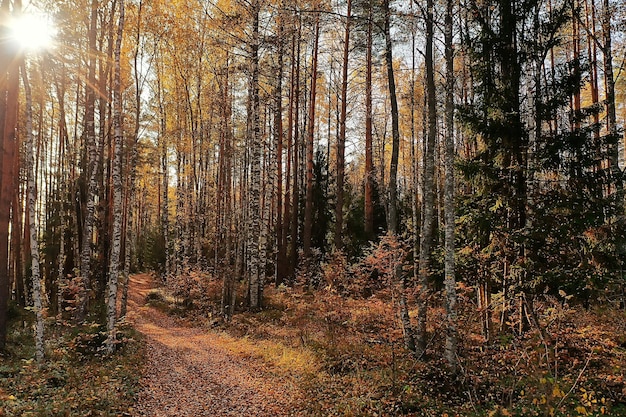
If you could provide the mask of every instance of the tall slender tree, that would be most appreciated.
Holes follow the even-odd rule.
[[[339,125],[339,134],[337,138],[336,153],[336,173],[337,177],[336,192],[335,223],[335,229],[334,242],[336,250],[341,250],[343,245],[343,217],[344,195],[345,169],[346,124],[347,122],[347,103],[348,81],[350,41],[350,37],[352,14],[352,0],[347,0],[347,7],[345,28],[343,54],[341,89],[341,109]]]
[[[113,83],[114,115],[113,119],[114,129],[114,141],[112,174],[113,182],[113,223],[112,240],[109,264],[107,311],[107,330],[108,334],[106,348],[108,355],[113,352],[115,345],[115,334],[117,315],[117,300],[118,284],[121,262],[121,257],[123,210],[122,198],[123,194],[122,183],[123,124],[122,113],[121,60],[121,50],[125,18],[125,0],[119,0],[119,19],[114,54],[114,78]]]
[[[85,87],[84,138],[86,146],[86,168],[84,172],[84,179],[87,185],[80,260],[80,274],[82,281],[79,297],[79,303],[76,313],[78,321],[83,321],[87,312],[92,271],[91,267],[92,257],[93,234],[95,214],[95,199],[98,191],[97,178],[97,168],[98,150],[95,126],[96,83],[97,39],[97,25],[99,4],[98,0],[91,0],[91,12],[89,20],[88,41],[88,50],[87,81]]]
[[[425,21],[426,29],[425,61],[427,121],[427,133],[424,156],[422,182],[423,208],[420,238],[419,273],[419,279],[420,293],[418,301],[418,319],[416,339],[416,346],[418,355],[423,356],[426,350],[426,326],[428,302],[430,296],[431,262],[431,255],[435,222],[435,172],[434,168],[435,162],[435,151],[437,130],[436,95],[434,57],[433,49],[435,40],[434,27],[434,0],[427,0]]]
[[[310,261],[312,243],[314,184],[314,151],[315,129],[316,124],[315,120],[316,108],[318,61],[320,34],[320,12],[316,11],[314,15],[314,32],[311,71],[311,78],[310,95],[307,126],[306,155],[306,188],[303,239],[303,247],[304,257],[306,262]]]
[[[19,145],[16,133],[17,125],[19,86],[19,68],[21,57],[14,40],[9,34],[9,22],[11,11],[8,0],[4,0],[0,6],[0,62],[0,123],[0,144],[1,148],[0,159],[0,350],[4,349],[7,335],[7,308],[10,294],[9,287],[10,283],[8,265],[9,265],[10,221],[11,211],[14,195],[17,191],[15,187],[16,165],[15,160],[18,156]],[[13,13],[20,12],[18,3],[14,4]]]
[[[262,278],[259,249],[259,243],[261,228],[261,139],[260,112],[259,83],[259,57],[260,39],[259,24],[260,4],[259,0],[254,0],[251,4],[252,29],[250,51],[250,87],[249,95],[251,113],[250,117],[251,125],[250,129],[251,169],[249,200],[249,224],[250,230],[248,238],[248,250],[250,259],[249,270],[249,301],[251,309],[259,309],[262,305]]]
[[[27,177],[27,194],[28,216],[27,220],[29,225],[30,237],[31,275],[32,287],[33,309],[36,317],[35,328],[35,351],[36,361],[41,362],[44,358],[44,326],[42,294],[40,267],[38,228],[35,215],[36,211],[37,190],[35,184],[35,167],[32,114],[32,95],[26,64],[21,65],[23,83],[25,95],[25,145]]]
[[[445,355],[446,361],[453,372],[458,371],[457,346],[458,342],[457,327],[457,305],[455,266],[455,175],[454,164],[455,154],[454,131],[454,100],[455,82],[453,36],[453,22],[454,0],[447,0],[444,26],[445,60],[446,68],[445,125],[446,129],[445,138],[444,167],[445,174],[444,195],[445,229],[445,257],[444,266],[445,270],[446,312],[446,332]]]

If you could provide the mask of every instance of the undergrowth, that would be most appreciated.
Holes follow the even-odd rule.
[[[40,417],[83,416],[130,416],[139,385],[144,348],[138,334],[128,325],[121,323],[117,335],[118,343],[116,352],[110,357],[103,354],[104,330],[101,325],[93,324],[77,327],[52,319],[46,320],[46,359],[41,365],[34,362],[34,347],[31,315],[25,312],[12,320],[8,336],[6,353],[0,358],[0,416]]]
[[[316,291],[300,284],[295,287],[266,287],[264,295],[265,306],[259,313],[248,312],[240,301],[238,313],[226,324],[219,316],[219,280],[196,273],[192,280],[199,287],[186,292],[202,294],[202,298],[192,298],[182,313],[188,321],[230,334],[224,344],[235,354],[259,358],[271,370],[291,379],[301,391],[307,416],[466,416],[471,417],[520,416],[626,416],[626,312],[612,308],[587,310],[547,296],[537,301],[535,307],[543,332],[533,327],[521,335],[515,333],[514,316],[500,329],[495,324],[490,341],[482,338],[473,288],[459,287],[460,340],[459,357],[462,368],[457,375],[450,375],[441,357],[444,345],[443,306],[433,305],[429,312],[428,330],[430,339],[425,361],[404,350],[393,290],[373,286],[371,294],[350,294],[337,284],[339,277]],[[181,302],[160,295],[158,302],[164,310],[181,315]],[[244,288],[239,288],[238,300],[244,299]],[[499,311],[494,311],[494,325],[499,317]]]

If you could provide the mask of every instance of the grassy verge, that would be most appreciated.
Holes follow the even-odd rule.
[[[81,416],[131,416],[135,396],[139,388],[138,381],[140,377],[144,346],[132,328],[122,324],[118,334],[119,343],[116,353],[109,357],[103,355],[101,347],[104,336],[100,325],[89,325],[77,328],[48,320],[46,328],[46,360],[40,365],[33,361],[34,347],[32,332],[32,317],[25,313],[20,313],[11,323],[6,353],[0,358],[0,416],[42,417]]]

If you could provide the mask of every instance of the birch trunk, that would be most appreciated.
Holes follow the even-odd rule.
[[[40,267],[40,261],[37,234],[37,225],[35,217],[36,209],[36,195],[34,161],[32,115],[32,96],[27,74],[26,66],[22,63],[22,77],[24,88],[26,104],[25,109],[25,117],[26,141],[25,146],[27,167],[27,189],[28,219],[30,234],[31,271],[32,277],[33,305],[36,318],[35,331],[35,355],[37,362],[42,362],[44,358],[44,329],[41,280]]]
[[[85,319],[89,298],[88,294],[91,284],[91,263],[93,232],[95,213],[95,197],[97,193],[97,149],[95,129],[95,110],[96,60],[97,53],[96,36],[98,5],[98,0],[92,0],[91,5],[90,27],[88,36],[89,50],[87,84],[85,88],[85,138],[87,150],[87,164],[85,176],[88,182],[85,215],[82,238],[80,264],[80,274],[82,281],[79,297],[79,303],[76,315],[77,320],[81,323]]]
[[[127,218],[125,242],[124,280],[123,285],[120,312],[121,317],[126,317],[127,307],[129,280],[132,258],[135,248],[136,236],[134,232],[135,199],[136,187],[136,164],[138,157],[138,139],[140,127],[142,85],[139,65],[139,51],[143,2],[140,0],[138,5],[137,26],[137,30],[135,39],[136,45],[133,56],[134,66],[133,65],[135,86],[135,121],[130,161],[130,175],[127,193],[126,210],[125,210]]]
[[[252,2],[253,34],[251,49],[251,83],[250,87],[251,101],[251,121],[252,125],[250,130],[251,138],[250,144],[251,150],[251,175],[249,201],[249,221],[250,227],[249,232],[248,249],[250,258],[249,293],[250,308],[254,310],[261,308],[262,289],[261,285],[259,245],[261,224],[261,201],[260,197],[261,175],[260,107],[259,90],[259,45],[260,41],[259,22],[260,5],[258,0]]]
[[[114,82],[113,86],[114,116],[113,120],[114,128],[114,142],[112,175],[113,181],[113,225],[111,251],[109,262],[107,315],[107,329],[108,335],[106,345],[107,354],[113,353],[115,342],[115,329],[117,314],[116,307],[120,261],[122,225],[122,182],[121,178],[123,134],[122,127],[122,100],[121,91],[120,60],[122,38],[125,13],[124,0],[119,1],[119,19],[114,56]]]
[[[373,6],[369,2],[368,9],[368,15],[366,49],[366,71],[365,94],[365,106],[366,112],[365,119],[365,185],[364,208],[364,229],[366,237],[370,240],[374,235],[373,189],[374,183],[373,154],[373,126],[372,128],[373,116],[372,87],[372,60],[373,38]]]

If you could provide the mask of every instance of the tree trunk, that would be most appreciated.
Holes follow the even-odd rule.
[[[352,0],[347,0],[347,8],[344,42],[342,76],[341,93],[341,109],[339,127],[340,131],[337,139],[336,158],[337,169],[336,198],[336,204],[335,213],[336,217],[334,241],[336,250],[341,250],[343,245],[342,239],[343,237],[343,215],[344,193],[345,163],[346,122],[347,116],[347,99],[350,38],[351,22]]]
[[[277,246],[276,265],[276,273],[275,284],[278,286],[284,282],[287,272],[286,264],[287,260],[286,248],[286,224],[288,216],[284,207],[283,192],[283,142],[284,138],[283,123],[283,63],[284,59],[283,55],[284,51],[283,44],[284,32],[282,15],[279,15],[277,25],[278,29],[277,38],[277,68],[275,94],[274,98],[275,110],[274,121],[276,152],[276,239]],[[289,175],[288,169],[286,174]]]
[[[372,98],[372,60],[373,38],[373,7],[370,1],[368,5],[368,12],[366,50],[366,70],[365,93],[365,110],[366,108],[365,121],[365,193],[364,200],[365,224],[364,228],[365,234],[368,239],[372,238],[374,234],[373,190],[374,186],[373,152],[372,123],[372,115],[373,111]]]
[[[126,224],[125,231],[124,260],[124,266],[122,296],[120,308],[120,317],[125,317],[127,312],[127,307],[129,283],[129,279],[133,254],[135,249],[134,217],[136,214],[135,206],[136,192],[136,168],[138,156],[138,142],[140,126],[142,85],[139,67],[139,47],[141,39],[141,25],[143,2],[140,0],[138,5],[137,18],[137,30],[135,40],[136,45],[133,56],[133,67],[135,86],[135,121],[130,152],[130,157],[127,158],[129,167],[130,175],[128,179],[126,192],[125,207]]]
[[[0,128],[1,132],[0,143],[2,150],[0,154],[0,351],[5,348],[7,333],[7,311],[9,296],[9,273],[8,269],[9,257],[9,229],[11,208],[15,187],[15,159],[18,155],[19,146],[16,135],[19,85],[19,60],[16,51],[12,50],[11,42],[6,41],[4,35],[8,29],[5,25],[10,18],[9,13],[9,0],[4,0],[0,8],[0,33],[2,37],[0,47],[0,62],[2,62],[0,70]]]
[[[260,5],[258,0],[254,0],[251,7],[253,27],[250,61],[251,71],[250,91],[251,109],[250,147],[251,151],[251,175],[249,199],[249,223],[250,227],[248,245],[250,259],[249,270],[249,305],[252,310],[257,310],[261,308],[262,298],[262,289],[260,265],[259,243],[261,228],[261,151],[260,116],[259,81],[259,50],[260,44],[259,21]]]
[[[80,275],[82,280],[76,317],[79,322],[84,321],[88,306],[91,283],[91,265],[94,219],[95,215],[95,199],[97,192],[97,147],[95,130],[96,64],[97,55],[96,36],[99,0],[91,0],[91,6],[90,26],[88,34],[89,51],[88,56],[87,82],[85,88],[84,139],[86,143],[87,153],[86,171],[84,177],[88,185],[87,189],[85,217],[83,227],[80,267]]]
[[[604,0],[604,9],[602,19],[602,25],[604,41],[604,45],[603,49],[604,55],[604,75],[606,98],[605,97],[607,116],[607,130],[609,134],[615,137],[615,144],[610,144],[609,157],[609,162],[611,171],[615,179],[618,192],[623,192],[623,187],[622,174],[618,164],[619,157],[618,156],[619,149],[617,140],[618,132],[616,113],[616,108],[615,81],[613,69],[611,24],[612,16],[611,6],[609,0]]]
[[[385,37],[385,58],[387,70],[388,86],[391,105],[392,129],[392,152],[390,164],[389,182],[388,225],[389,230],[392,234],[396,235],[398,230],[397,199],[397,176],[399,156],[400,135],[399,128],[399,114],[393,65],[393,59],[392,42],[390,24],[390,11],[389,0],[385,0],[384,5],[385,23],[384,21]]]
[[[293,139],[290,143],[292,151],[292,168],[293,172],[292,177],[291,219],[290,231],[291,233],[291,244],[289,250],[289,276],[291,280],[295,282],[296,269],[298,261],[298,240],[299,232],[298,228],[300,187],[298,174],[299,170],[300,148],[299,118],[300,96],[300,60],[301,16],[297,17],[297,29],[294,34],[292,53],[292,61],[291,88],[289,133]]]
[[[308,130],[306,146],[306,189],[305,212],[303,236],[303,247],[304,257],[307,263],[310,259],[311,254],[313,211],[313,173],[314,165],[313,161],[314,153],[314,141],[317,80],[318,64],[318,58],[320,27],[320,19],[319,12],[315,12],[315,18],[314,41],[311,72],[311,84],[308,123]]]
[[[445,122],[446,126],[444,166],[445,172],[444,197],[445,227],[445,254],[444,259],[445,277],[444,281],[446,296],[446,327],[445,358],[451,371],[455,373],[458,371],[457,348],[458,340],[457,323],[455,261],[455,189],[454,166],[455,153],[454,136],[454,76],[453,25],[452,17],[453,13],[453,0],[447,0],[447,5],[445,19],[445,49],[446,75]]]
[[[41,282],[39,249],[38,244],[37,231],[38,229],[35,217],[36,209],[36,197],[34,161],[32,114],[32,98],[30,86],[25,65],[22,65],[22,76],[26,101],[25,110],[25,117],[26,141],[25,145],[27,170],[27,192],[28,216],[27,220],[29,224],[30,236],[31,276],[32,276],[33,302],[34,312],[36,317],[35,330],[35,355],[38,362],[42,361],[44,357],[44,327]]]
[[[388,223],[389,233],[396,237],[398,232],[397,197],[397,177],[399,154],[400,137],[399,124],[399,114],[393,65],[393,57],[390,18],[391,20],[390,11],[389,0],[384,0],[385,57],[387,72],[389,93],[391,104],[392,130],[392,154],[390,163],[389,186],[388,217]],[[394,268],[394,280],[399,283],[400,293],[400,313],[403,330],[405,346],[408,350],[415,351],[415,342],[406,299],[406,278],[402,276],[402,267],[400,261]]]
[[[121,261],[120,257],[121,249],[123,215],[122,210],[122,156],[123,136],[122,113],[122,96],[121,92],[120,59],[125,13],[124,0],[119,0],[119,19],[114,56],[114,81],[113,85],[114,115],[113,119],[114,129],[114,142],[112,175],[113,181],[113,225],[111,249],[109,263],[107,311],[107,329],[108,335],[106,345],[106,354],[112,354],[115,346],[115,333],[117,314],[117,302],[118,281]]]
[[[426,328],[428,301],[430,296],[431,263],[430,259],[431,255],[435,217],[435,181],[434,170],[437,127],[436,102],[436,90],[434,78],[434,58],[433,54],[434,40],[434,0],[428,0],[426,14],[426,48],[425,57],[426,77],[427,125],[427,138],[425,146],[422,181],[423,209],[420,242],[419,271],[419,282],[420,290],[418,302],[417,354],[423,356],[426,350]]]

